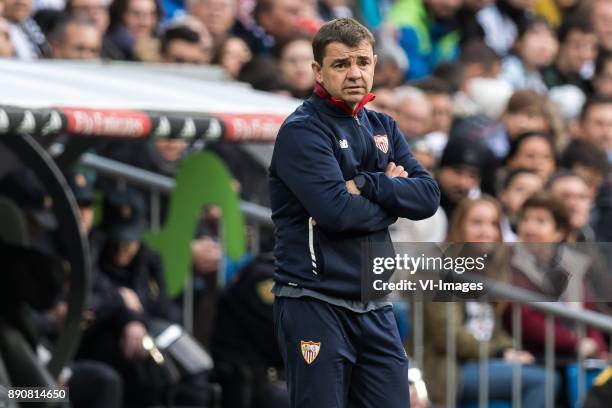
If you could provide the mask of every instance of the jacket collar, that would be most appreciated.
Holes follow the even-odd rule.
[[[314,94],[323,99],[329,102],[330,104],[339,108],[345,113],[349,115],[354,116],[358,114],[367,103],[375,99],[375,95],[372,93],[367,94],[359,103],[353,110],[345,101],[330,95],[328,91],[321,84],[317,82],[314,89]]]

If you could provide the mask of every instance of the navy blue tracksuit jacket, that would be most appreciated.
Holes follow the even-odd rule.
[[[438,208],[440,195],[437,184],[412,155],[404,137],[397,128],[395,121],[387,115],[358,107],[353,113],[329,95],[318,85],[316,92],[286,119],[279,131],[270,168],[269,176],[272,216],[276,228],[275,233],[276,283],[309,289],[335,297],[356,300],[360,298],[363,251],[374,246],[388,257],[394,254],[387,227],[401,217],[417,220],[431,217]],[[403,166],[410,178],[390,178],[384,175],[388,162]],[[352,179],[359,180],[361,196],[352,195],[346,190],[345,182]]]

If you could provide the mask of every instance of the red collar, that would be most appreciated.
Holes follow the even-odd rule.
[[[352,116],[357,115],[366,104],[371,101],[375,99],[375,95],[372,93],[367,94],[359,103],[353,110],[345,101],[330,95],[328,91],[319,83],[317,82],[315,86],[314,93],[318,96],[330,102],[331,104],[340,108],[346,113]]]

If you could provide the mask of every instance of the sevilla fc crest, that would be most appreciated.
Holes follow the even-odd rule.
[[[389,144],[387,135],[375,135],[374,137],[375,143],[378,149],[380,149],[384,154],[388,153],[388,150]]]
[[[320,342],[305,341],[301,341],[301,352],[307,364],[311,364],[317,357],[319,353],[320,349]]]

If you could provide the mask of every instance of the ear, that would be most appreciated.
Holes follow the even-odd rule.
[[[323,84],[322,69],[321,65],[316,61],[312,61],[311,67],[313,71],[315,79],[315,81],[320,83]]]
[[[374,54],[373,63],[374,63],[374,67],[376,67],[377,61],[378,59],[376,54]]]

